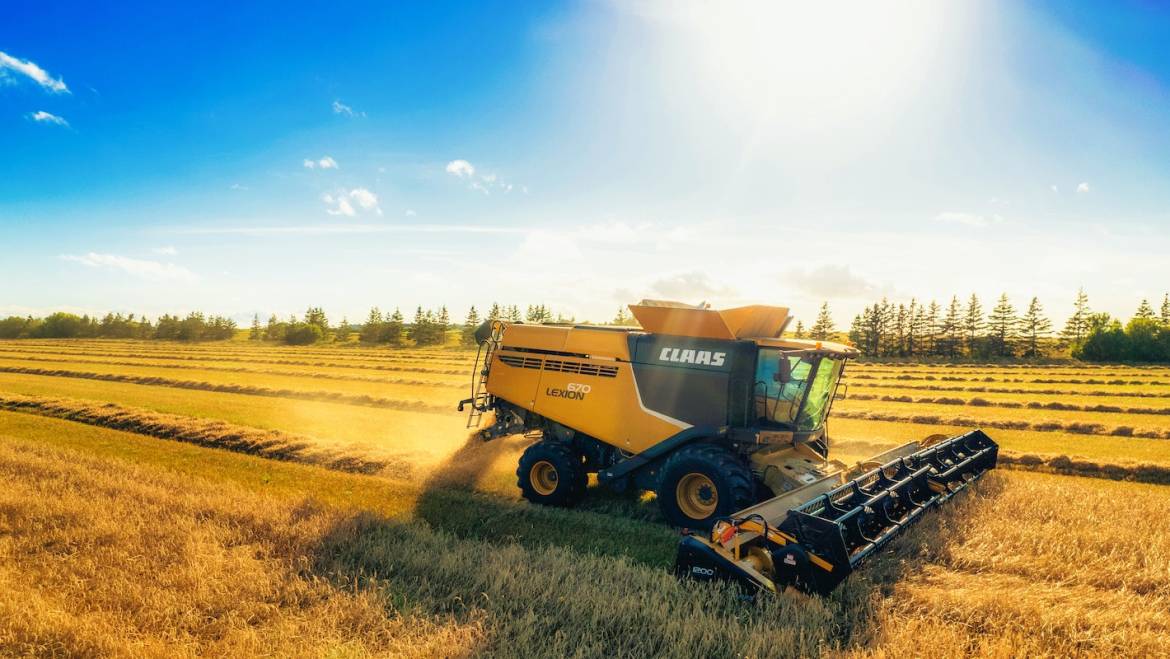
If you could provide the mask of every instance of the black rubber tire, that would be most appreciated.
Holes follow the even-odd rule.
[[[667,459],[661,470],[657,496],[662,514],[669,523],[675,526],[693,529],[709,530],[717,518],[726,516],[754,504],[754,490],[751,470],[745,461],[726,448],[714,444],[704,443],[690,445],[680,449]],[[715,510],[704,519],[696,519],[683,512],[676,497],[678,484],[686,476],[693,473],[703,474],[714,483],[718,498]]]
[[[569,507],[577,503],[584,494],[587,486],[587,475],[581,454],[568,445],[559,442],[541,441],[528,447],[520,458],[517,471],[518,485],[524,498],[531,502],[550,506]],[[555,489],[547,493],[539,491],[538,486],[532,482],[533,467],[542,461],[551,464],[556,474]]]

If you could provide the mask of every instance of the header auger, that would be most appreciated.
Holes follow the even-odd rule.
[[[780,338],[790,319],[786,307],[751,306],[719,311],[669,302],[644,301],[630,307],[641,328],[485,322],[476,336],[481,345],[473,375],[472,396],[459,404],[472,406],[468,425],[478,425],[480,414],[495,412],[494,424],[480,432],[484,441],[521,431],[541,438],[520,457],[517,480],[524,497],[539,504],[569,506],[585,494],[588,475],[595,472],[598,482],[620,492],[632,488],[655,491],[664,518],[689,532],[679,546],[676,572],[696,579],[728,579],[773,592],[790,586],[809,592],[828,593],[861,562],[932,507],[942,503],[996,465],[997,445],[981,431],[908,443],[853,466],[830,459],[826,422],[847,362],[857,350],[841,344]]]

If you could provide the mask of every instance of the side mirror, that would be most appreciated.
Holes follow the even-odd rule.
[[[792,378],[791,368],[791,364],[788,358],[781,356],[778,361],[778,367],[773,376],[774,381],[781,384],[786,384],[790,382]]]

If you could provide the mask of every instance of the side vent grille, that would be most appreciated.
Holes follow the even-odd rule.
[[[542,365],[542,360],[538,358],[524,357],[509,355],[500,355],[499,358],[501,362],[509,366],[520,368],[524,368],[540,370]]]
[[[618,371],[618,367],[596,365],[577,362],[573,362],[549,359],[545,361],[544,370],[602,377],[616,377]]]

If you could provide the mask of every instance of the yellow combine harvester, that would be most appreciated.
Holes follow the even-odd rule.
[[[655,491],[663,516],[675,526],[697,530],[681,540],[676,567],[680,574],[700,579],[731,579],[773,591],[790,585],[811,592],[829,593],[860,562],[935,504],[941,503],[996,464],[997,445],[982,431],[906,444],[853,466],[830,460],[826,421],[846,364],[858,351],[842,344],[780,338],[790,319],[786,307],[750,306],[719,311],[668,302],[644,301],[630,307],[641,328],[495,322],[482,325],[471,397],[459,404],[472,406],[468,425],[478,425],[482,414],[494,411],[494,423],[480,433],[485,440],[522,432],[541,437],[521,456],[517,473],[523,496],[534,503],[569,506],[585,494],[588,474],[595,472],[600,483],[620,492],[632,488]]]

